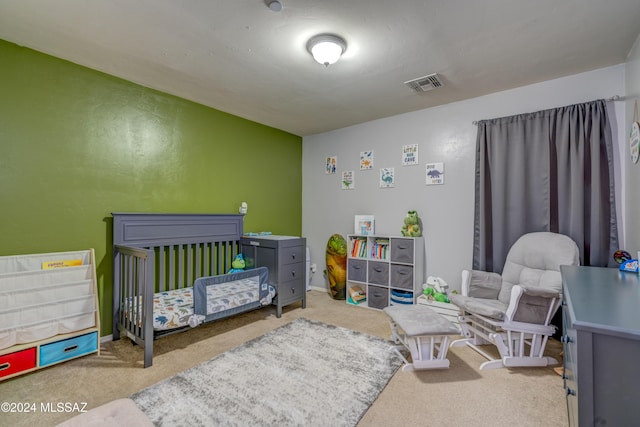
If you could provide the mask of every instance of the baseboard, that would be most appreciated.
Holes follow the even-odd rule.
[[[310,290],[314,290],[323,292],[327,292],[327,289],[323,287],[314,286],[310,286]]]

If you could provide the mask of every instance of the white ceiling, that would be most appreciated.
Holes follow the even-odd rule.
[[[168,93],[301,136],[323,132],[381,118],[625,62],[640,29],[640,0],[282,0],[282,12],[272,12],[262,0],[0,0],[0,38]],[[347,50],[339,62],[326,68],[314,62],[306,48],[307,40],[318,33],[336,33],[348,42]],[[419,95],[404,85],[405,81],[437,72],[446,86]]]

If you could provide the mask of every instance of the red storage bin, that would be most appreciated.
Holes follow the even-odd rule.
[[[7,376],[36,367],[36,348],[35,347],[3,355],[0,356],[0,377],[4,377]]]

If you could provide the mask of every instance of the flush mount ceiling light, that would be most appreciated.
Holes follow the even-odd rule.
[[[318,63],[327,66],[336,62],[345,51],[347,46],[345,41],[338,36],[330,34],[322,34],[312,37],[307,44],[307,49]]]
[[[277,0],[265,0],[265,3],[269,8],[271,10],[274,12],[280,12],[282,9],[282,4]]]

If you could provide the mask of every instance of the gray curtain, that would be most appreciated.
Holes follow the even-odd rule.
[[[480,121],[478,125],[476,156],[475,220],[474,235],[473,268],[501,273],[507,253],[513,243],[523,234],[536,231],[548,231],[566,234],[576,242],[580,251],[581,265],[604,266],[613,265],[612,255],[618,244],[615,203],[612,138],[605,100],[591,102],[503,118]]]

